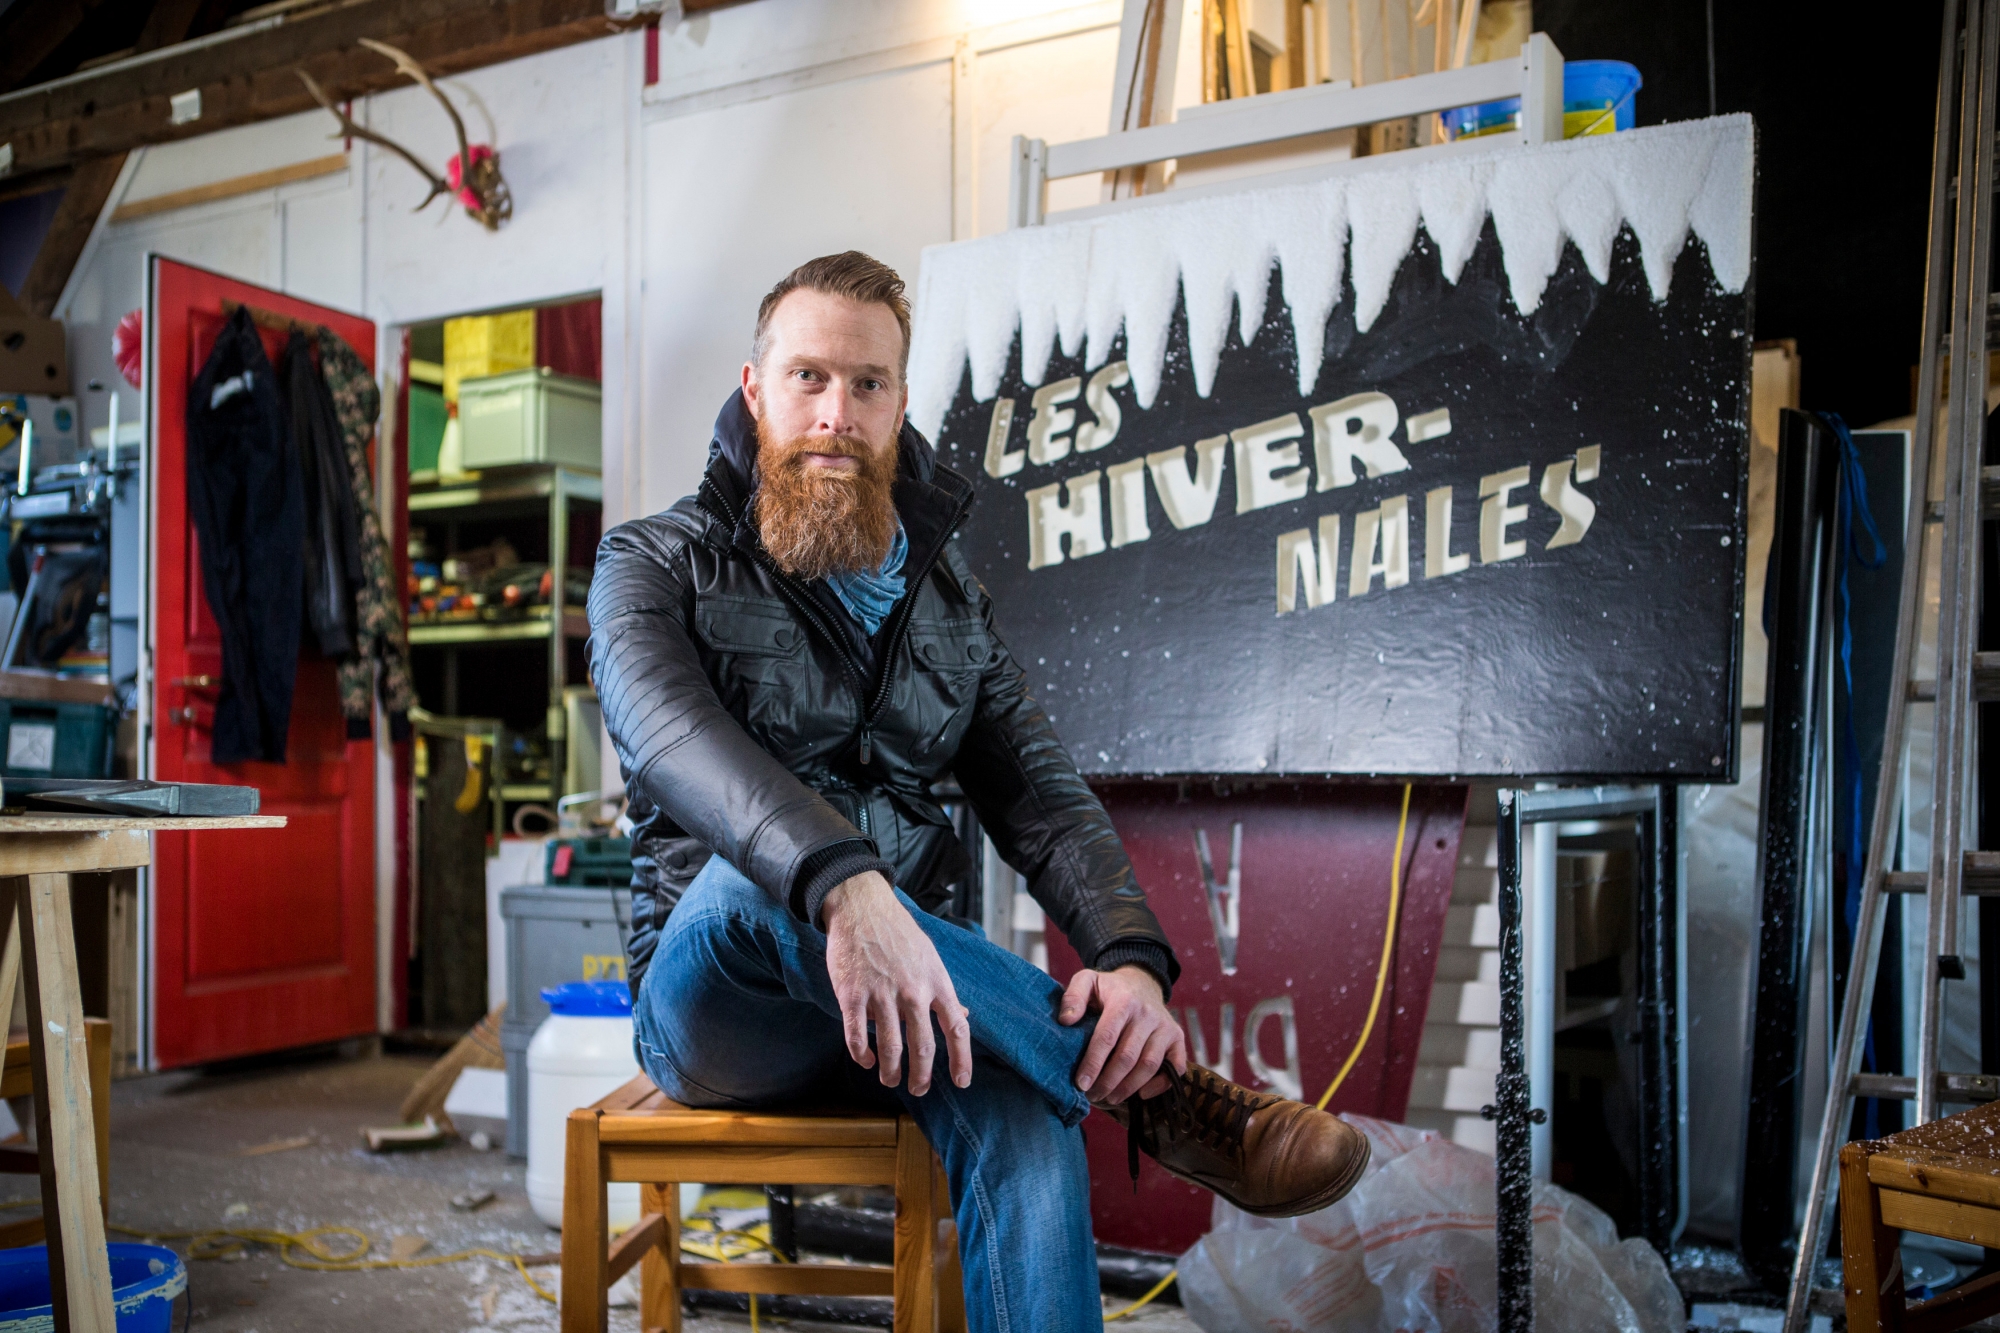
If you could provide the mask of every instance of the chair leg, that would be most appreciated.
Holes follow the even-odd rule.
[[[681,1299],[679,1283],[680,1225],[679,1188],[677,1183],[648,1183],[641,1186],[641,1215],[658,1214],[666,1220],[665,1234],[659,1245],[647,1252],[640,1262],[641,1313],[640,1322],[643,1333],[681,1333]]]
[[[932,1199],[937,1220],[935,1226],[934,1282],[938,1333],[967,1333],[963,1281],[955,1220],[948,1178],[934,1153],[932,1159]]]
[[[912,1117],[899,1117],[895,1192],[896,1196],[893,1333],[937,1333],[937,1305],[935,1294],[934,1250],[937,1233],[937,1211],[933,1196],[933,1151]]]
[[[604,1333],[607,1326],[608,1208],[600,1145],[598,1113],[587,1109],[573,1112],[567,1122],[560,1306],[561,1333]]]
[[[1839,1204],[1842,1233],[1843,1271],[1848,1329],[1855,1333],[1900,1333],[1904,1325],[1905,1298],[1900,1252],[1900,1233],[1882,1224],[1878,1191],[1868,1178],[1867,1162],[1875,1143],[1859,1142],[1844,1146],[1840,1159],[1841,1184]]]

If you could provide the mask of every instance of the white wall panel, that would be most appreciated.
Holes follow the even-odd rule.
[[[701,14],[661,32],[659,83],[648,96],[652,100],[675,98],[932,41],[951,41],[971,30],[1057,13],[1076,7],[1077,0],[837,0],[762,0]]]
[[[336,124],[328,113],[318,111],[222,130],[199,137],[151,146],[135,174],[126,194],[126,201],[137,201],[316,159],[343,151],[341,138],[328,136]]]
[[[695,489],[716,413],[738,382],[762,294],[791,268],[814,256],[855,247],[872,254],[914,280],[922,246],[951,237],[951,74],[949,62],[939,61],[868,78],[653,123],[645,128],[641,422],[639,479],[637,513],[654,512]]]
[[[597,41],[482,69],[439,83],[458,102],[472,141],[497,142],[514,203],[512,221],[489,234],[458,207],[438,200],[421,213],[413,211],[429,188],[408,164],[384,150],[370,148],[366,160],[366,289],[370,314],[382,321],[403,323],[596,291],[602,284],[608,180],[603,84],[615,74],[616,41]],[[457,151],[449,121],[433,97],[412,87],[368,99],[369,127],[390,136],[438,169]]]
[[[1116,23],[1079,32],[983,52],[977,58],[971,94],[976,146],[975,235],[1005,231],[1012,136],[1019,134],[1055,143],[1097,136],[1107,132],[1119,35]],[[1099,203],[1102,177],[1096,175],[1055,180],[1049,184],[1047,207],[1051,212]]]
[[[334,188],[305,188],[282,201],[283,259],[280,287],[289,294],[351,312],[361,313],[365,304],[360,191],[343,184]]]

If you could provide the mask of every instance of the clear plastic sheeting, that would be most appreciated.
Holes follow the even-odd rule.
[[[1182,1300],[1189,1314],[1207,1333],[1381,1333],[1420,1328],[1446,1333],[1482,1333],[1497,1324],[1494,1159],[1423,1130],[1358,1116],[1346,1117],[1372,1141],[1373,1157],[1364,1178],[1346,1198],[1319,1212],[1295,1219],[1259,1220],[1216,1200],[1213,1229],[1182,1258],[1179,1269]],[[1620,1240],[1608,1216],[1588,1202],[1552,1184],[1535,1191],[1534,1224],[1536,1328],[1543,1333],[1682,1333],[1685,1308],[1662,1259],[1641,1239]]]
[[[1689,1114],[1686,1129],[1688,1234],[1725,1243],[1734,1239],[1739,1211],[1738,1191],[1744,1141],[1750,1020],[1757,964],[1759,886],[1756,878],[1763,725],[1751,724],[1742,728],[1740,781],[1732,785],[1695,785],[1682,788],[1680,842],[1685,919],[1685,1086],[1699,1090],[1698,1113]]]

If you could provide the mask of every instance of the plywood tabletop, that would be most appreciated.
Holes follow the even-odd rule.
[[[180,831],[281,828],[287,824],[285,816],[134,817],[37,813],[32,815],[0,816],[0,836],[34,834],[70,834],[118,831]]]

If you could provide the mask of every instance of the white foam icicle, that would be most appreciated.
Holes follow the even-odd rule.
[[[1343,188],[1272,191],[1262,199],[1251,220],[1272,236],[1274,257],[1280,268],[1283,297],[1292,314],[1299,362],[1299,382],[1301,395],[1312,393],[1323,363],[1326,323],[1340,296],[1345,252],[1340,240],[1346,233],[1346,194]]]
[[[1446,164],[1448,168],[1422,174],[1416,185],[1424,229],[1438,249],[1442,273],[1447,282],[1455,285],[1477,244],[1486,214],[1484,201],[1491,177],[1491,163]]]
[[[1496,164],[1487,196],[1510,290],[1517,309],[1524,315],[1533,314],[1559,263],[1566,238],[1556,210],[1556,196],[1571,180],[1568,163],[1556,158],[1524,151]]]
[[[1749,277],[1754,143],[1750,118],[1739,114],[1525,148],[1498,145],[1400,164],[1388,158],[1321,181],[1151,204],[1097,217],[927,248],[917,288],[909,415],[918,428],[934,436],[969,364],[975,400],[989,402],[998,391],[1018,332],[1024,384],[1041,384],[1057,346],[1092,370],[1107,362],[1122,331],[1136,401],[1145,409],[1158,397],[1173,310],[1185,296],[1193,377],[1198,394],[1210,395],[1234,309],[1239,340],[1250,343],[1265,318],[1271,266],[1277,264],[1300,358],[1300,390],[1311,393],[1323,356],[1326,323],[1341,299],[1343,268],[1352,273],[1355,327],[1365,333],[1379,317],[1420,225],[1431,236],[1446,280],[1457,282],[1491,216],[1511,297],[1522,314],[1534,312],[1568,244],[1574,244],[1594,281],[1608,282],[1612,251],[1621,227],[1633,228],[1653,299],[1665,301],[1675,263],[1690,234],[1703,241],[1714,280],[1727,292],[1741,292]]]
[[[1557,217],[1565,234],[1578,248],[1588,271],[1599,285],[1608,282],[1614,244],[1622,223],[1617,197],[1609,184],[1596,174],[1575,177],[1567,183],[1556,200]]]
[[[1351,247],[1350,259],[1355,300],[1354,320],[1356,329],[1366,333],[1385,307],[1398,269],[1413,245],[1421,215],[1414,181],[1405,172],[1383,173],[1380,177],[1350,184],[1348,195]]]

